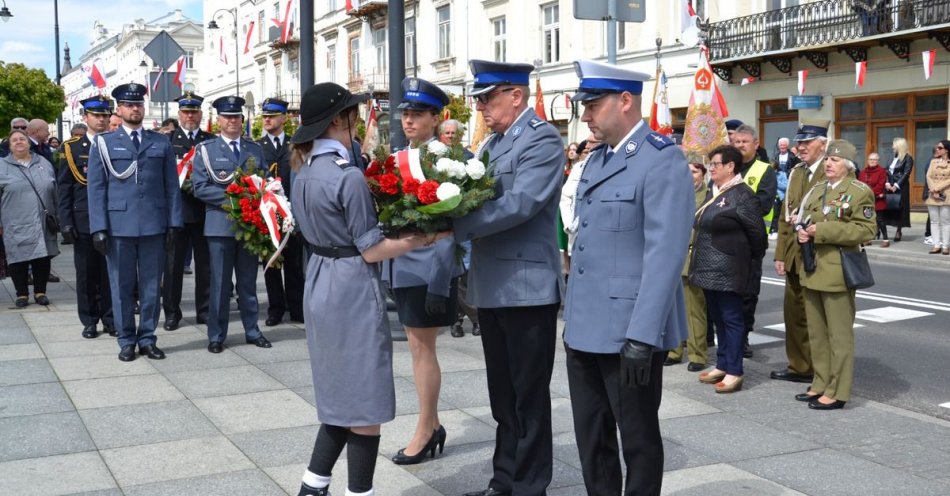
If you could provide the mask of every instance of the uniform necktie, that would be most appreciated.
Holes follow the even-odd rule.
[[[189,132],[189,137],[190,143],[193,147],[194,146],[196,138],[196,133],[194,132]]]
[[[131,133],[131,139],[136,151],[138,151],[140,147],[140,142],[138,132],[137,130],[133,130]]]
[[[615,152],[611,149],[609,149],[605,154],[604,163],[604,167],[610,161]]]
[[[274,137],[274,142],[275,148],[279,150],[281,147],[281,145],[279,137]]]
[[[240,160],[239,159],[240,151],[239,153],[238,142],[235,140],[230,142],[230,145],[234,154],[235,160],[236,161]]]

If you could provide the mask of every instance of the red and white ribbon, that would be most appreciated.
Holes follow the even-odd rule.
[[[291,210],[291,205],[284,192],[280,178],[275,178],[267,182],[263,188],[260,211],[276,251],[268,261],[265,267],[270,268],[282,252],[290,237],[284,235],[293,232],[294,222]],[[282,223],[278,218],[278,214],[283,219]]]
[[[934,64],[936,56],[936,49],[932,49],[922,52],[923,67],[925,79],[929,80],[932,75],[933,69]]]
[[[799,95],[803,95],[805,92],[805,85],[807,77],[808,71],[806,70],[798,70],[798,89]]]
[[[409,149],[397,152],[395,156],[397,165],[400,171],[401,178],[413,178],[420,182],[426,181],[420,160],[420,153],[419,149]]]
[[[864,85],[867,67],[867,61],[855,62],[855,87],[863,87]]]
[[[197,149],[193,146],[184,156],[178,164],[177,169],[178,178],[180,187],[181,187],[193,168],[193,160]]]

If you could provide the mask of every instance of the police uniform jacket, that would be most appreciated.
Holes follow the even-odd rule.
[[[873,194],[866,184],[846,176],[833,188],[826,179],[815,186],[807,195],[803,209],[805,217],[810,215],[816,227],[814,242],[816,262],[816,270],[810,273],[802,271],[801,283],[806,288],[817,291],[834,292],[849,291],[845,285],[841,263],[841,255],[839,250],[856,251],[860,249],[859,245],[874,238],[877,231]]]
[[[130,237],[152,236],[165,233],[169,227],[182,228],[181,199],[174,153],[168,137],[153,131],[142,131],[139,148],[137,153],[130,137],[122,127],[115,131],[97,135],[92,145],[88,167],[88,200],[91,232],[107,231],[111,236]],[[137,165],[137,172],[125,179],[119,179],[108,170],[104,160],[105,155],[109,157],[116,173],[121,174],[129,169],[134,161]],[[104,150],[99,150],[100,137],[105,146]]]
[[[453,220],[456,241],[472,240],[471,271],[468,277],[468,302],[477,308],[491,308],[546,305],[560,302],[560,259],[556,241],[556,214],[563,167],[566,159],[560,135],[553,126],[538,118],[532,109],[527,109],[504,134],[492,134],[479,154],[489,152],[491,172],[496,181],[495,198],[467,216]]]
[[[595,149],[589,157],[578,188],[575,211],[579,224],[574,246],[564,314],[565,327],[564,340],[571,349],[594,353],[618,353],[626,340],[631,339],[665,350],[674,348],[686,339],[687,329],[681,272],[686,256],[695,206],[693,182],[684,156],[669,138],[652,132],[642,123],[605,164],[606,145]]]
[[[211,134],[199,129],[195,131],[195,138],[193,142],[189,137],[186,130],[179,128],[171,134],[171,142],[176,158],[176,172],[177,170],[177,163],[190,151],[191,147],[207,140],[214,139],[215,135]],[[204,220],[205,204],[193,196],[193,193],[182,192],[182,209],[183,221],[186,223],[202,223]],[[198,161],[194,161],[193,166],[198,165]]]
[[[794,225],[788,222],[788,216],[797,215],[804,196],[815,185],[825,180],[823,157],[816,166],[815,172],[809,181],[809,165],[803,162],[798,164],[790,171],[785,199],[782,204],[779,216],[779,226],[778,237],[773,260],[785,262],[786,270],[798,272],[803,263]]]
[[[57,172],[59,221],[63,230],[71,226],[77,233],[90,234],[87,186],[88,162],[92,143],[85,134],[80,137],[71,138],[63,143],[63,151]]]
[[[216,139],[207,141],[200,144],[197,149],[193,174],[194,196],[204,202],[206,211],[204,234],[210,236],[233,237],[235,232],[227,213],[221,208],[225,201],[225,190],[231,182],[227,178],[238,169],[247,166],[248,160],[253,158],[256,170],[266,173],[266,168],[260,144],[241,138],[239,159],[237,163],[227,140],[220,136]]]
[[[264,164],[272,176],[280,177],[283,188],[287,197],[290,198],[291,192],[291,173],[290,160],[291,152],[289,142],[290,136],[285,135],[280,148],[276,148],[270,135],[266,134],[256,142],[261,146],[263,155]]]

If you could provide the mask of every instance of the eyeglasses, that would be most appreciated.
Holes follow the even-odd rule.
[[[496,95],[502,93],[511,91],[515,89],[514,87],[507,88],[482,94],[475,97],[476,101],[486,106],[492,98]]]
[[[27,128],[27,126],[12,126],[12,129],[19,130],[26,130]]]
[[[707,167],[708,169],[712,169],[724,166],[726,164],[722,162],[710,162]]]
[[[944,149],[946,148],[941,145],[938,145],[934,148],[937,149]],[[25,129],[24,127],[23,129]]]

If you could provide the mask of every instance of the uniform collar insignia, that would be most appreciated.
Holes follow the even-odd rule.
[[[519,136],[522,130],[522,127],[520,126],[516,126],[512,131],[513,136],[515,137]]]
[[[638,145],[636,141],[629,141],[625,146],[625,151],[627,154],[631,154],[636,152]]]

